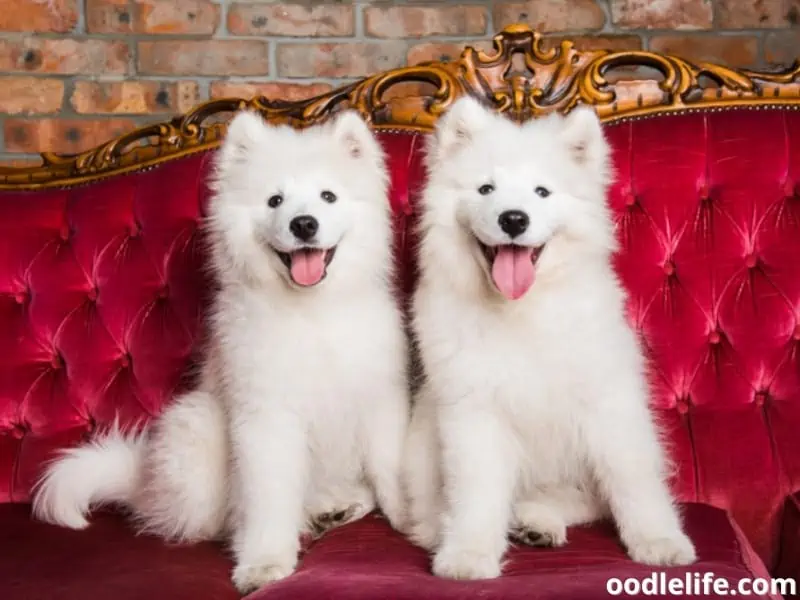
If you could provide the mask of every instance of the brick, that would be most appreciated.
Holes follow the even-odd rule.
[[[157,34],[212,34],[217,30],[220,20],[220,7],[209,0],[87,0],[86,12],[87,30],[91,33],[134,33]]]
[[[127,44],[123,42],[103,40],[49,39],[29,37],[20,40],[0,39],[0,72],[15,72],[100,75],[113,74],[124,74],[128,72],[129,52]]]
[[[211,98],[235,97],[248,99],[257,96],[264,96],[273,100],[299,101],[320,95],[332,90],[332,86],[320,83],[306,84],[279,82],[250,82],[216,81],[211,83],[210,92]]]
[[[714,37],[710,36],[672,35],[654,36],[650,42],[650,49],[659,52],[676,55],[690,60],[712,62],[736,67],[753,66],[758,60],[758,40],[752,36],[724,36]]]
[[[800,0],[761,0],[751,1],[739,0],[717,0],[717,12],[718,26],[731,29],[754,28],[774,28],[796,26],[800,20]]]
[[[454,6],[418,7],[414,6],[370,7],[365,10],[365,27],[368,35],[381,38],[395,38],[424,37],[440,35],[458,36],[463,35],[482,35],[486,33],[487,17],[485,8],[477,5]]]
[[[447,62],[458,59],[466,46],[471,46],[477,49],[489,52],[492,48],[491,42],[485,41],[477,42],[453,43],[423,43],[412,46],[407,53],[407,64],[412,65],[416,65],[422,62],[433,61]]]
[[[569,2],[562,0],[533,0],[526,2],[500,3],[494,8],[494,25],[497,30],[513,23],[524,23],[537,30],[549,32],[572,30],[596,30],[602,28],[605,23],[605,14],[598,4],[593,0],[573,0]]]
[[[54,32],[61,33],[68,32],[74,29],[78,21],[78,0],[13,0],[13,6],[5,6],[6,10],[0,10],[0,31],[31,32]]]
[[[70,102],[76,112],[84,114],[139,114],[162,113],[179,113],[186,112],[199,102],[199,89],[197,83],[190,81],[173,82],[139,81],[109,82],[77,81]]]
[[[6,119],[4,125],[6,151],[34,153],[50,151],[64,153],[74,153],[83,151],[108,141],[135,128],[135,122],[129,119],[65,119],[48,118],[39,120],[25,119]]]
[[[778,32],[772,33],[767,36],[764,49],[765,57],[766,61],[771,65],[776,65],[789,66],[797,59],[800,54],[800,30],[794,28],[792,31]]]
[[[661,0],[657,1],[649,0],[611,0],[611,11],[613,23],[621,28],[634,29],[675,29],[686,30],[711,28],[713,23],[712,5],[711,0]]]
[[[64,84],[62,80],[25,76],[8,76],[0,78],[0,113],[13,114],[41,114],[58,112],[62,105],[64,90]]]
[[[279,75],[285,77],[363,77],[402,65],[406,54],[406,44],[401,42],[377,43],[295,44],[280,44],[277,49],[277,62]]]
[[[349,36],[354,34],[354,9],[352,5],[332,5],[314,6],[298,4],[266,4],[234,3],[228,10],[227,26],[230,33],[241,35],[268,35],[292,37]]]
[[[184,41],[143,41],[138,43],[138,69],[140,73],[163,75],[244,75],[266,75],[268,71],[268,47],[265,42],[253,40],[215,40],[211,41],[188,40]]]
[[[605,50],[619,51],[638,50],[642,49],[642,42],[641,38],[635,35],[600,35],[596,36],[548,36],[543,43],[543,47],[548,48],[557,47],[564,40],[570,40],[574,42],[575,48],[582,51]]]
[[[0,155],[0,167],[6,167],[19,168],[39,166],[42,164],[41,159],[35,158],[29,158],[18,155],[8,155],[4,157]]]

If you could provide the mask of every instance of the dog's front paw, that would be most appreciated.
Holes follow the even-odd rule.
[[[237,564],[233,571],[232,580],[234,585],[240,593],[247,594],[256,590],[266,585],[287,577],[293,573],[295,565],[295,560],[289,561],[267,561],[263,563],[257,563],[253,564],[247,563]]]
[[[669,537],[637,538],[627,543],[628,552],[631,558],[637,562],[655,566],[675,566],[692,564],[696,559],[696,553],[692,542],[685,534],[679,532]]]
[[[433,562],[433,573],[440,577],[461,580],[476,580],[497,578],[501,573],[501,567],[500,560],[492,553],[481,550],[464,549],[455,547],[444,547],[435,556]]]

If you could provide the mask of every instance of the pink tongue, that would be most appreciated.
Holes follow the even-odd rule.
[[[290,271],[293,281],[297,284],[303,286],[311,286],[317,284],[322,278],[325,272],[325,250],[300,250],[291,253],[291,266]]]
[[[514,246],[498,246],[492,269],[492,278],[499,291],[509,300],[516,300],[523,296],[533,284],[535,274],[532,259],[532,249]]]

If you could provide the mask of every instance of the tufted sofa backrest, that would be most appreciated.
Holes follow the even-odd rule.
[[[115,420],[128,424],[156,415],[175,393],[191,384],[193,354],[198,348],[209,287],[202,234],[203,209],[209,196],[205,181],[210,154],[173,161],[155,170],[117,177],[74,188],[27,192],[0,192],[0,501],[25,501],[44,461],[57,449],[73,443]]]
[[[614,151],[616,181],[610,195],[621,246],[615,266],[630,295],[629,319],[640,334],[652,366],[652,401],[676,465],[675,488],[682,499],[703,501],[731,510],[769,566],[775,557],[779,511],[786,495],[800,487],[800,112],[779,109],[731,111],[685,113],[618,122],[605,127]],[[209,192],[205,181],[212,154],[204,153],[164,163],[152,170],[122,175],[75,188],[27,192],[0,192],[0,500],[15,502],[28,501],[31,486],[52,452],[78,442],[117,418],[128,424],[155,416],[177,393],[193,385],[210,290],[202,225]],[[423,133],[381,132],[392,176],[391,201],[395,217],[399,288],[405,300],[414,286],[415,207],[423,180]]]

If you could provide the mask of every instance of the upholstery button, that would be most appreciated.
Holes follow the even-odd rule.
[[[626,205],[630,207],[632,207],[638,204],[638,200],[636,196],[632,192],[627,195],[627,196],[625,200]]]
[[[797,190],[796,185],[792,180],[788,180],[784,183],[783,190],[784,194],[787,198],[791,198],[797,195]]]
[[[748,254],[745,258],[745,264],[747,268],[752,269],[756,267],[758,263],[758,259],[756,255],[752,253]]]
[[[717,331],[712,331],[709,336],[709,343],[713,345],[716,345],[720,343],[721,339],[720,333]]]
[[[16,424],[11,431],[11,436],[16,439],[21,439],[27,434],[28,430],[25,426],[21,424]]]
[[[689,412],[689,403],[688,399],[684,398],[679,398],[676,402],[676,408],[679,414],[684,415]]]
[[[762,407],[766,401],[767,397],[767,392],[763,391],[759,391],[761,392],[756,393],[754,398],[754,402],[758,407]]]
[[[69,240],[71,235],[71,231],[68,224],[63,224],[60,229],[59,234],[60,239],[65,242]]]
[[[64,365],[63,359],[57,352],[51,359],[50,363],[53,369],[57,370],[62,369]]]
[[[800,324],[797,324],[795,328],[793,337],[796,341],[800,341]]]
[[[162,300],[167,298],[169,294],[169,290],[167,285],[165,283],[157,292],[157,298],[161,300]]]
[[[130,365],[130,358],[129,354],[125,354],[120,357],[119,362],[121,367],[124,368],[128,368]]]
[[[97,300],[98,295],[98,291],[97,288],[92,288],[88,290],[87,295],[88,299],[93,302]]]
[[[141,232],[141,229],[138,223],[135,222],[130,226],[129,231],[129,236],[132,238],[138,238]]]
[[[667,276],[671,276],[673,275],[675,271],[675,267],[674,263],[670,260],[668,260],[664,263],[663,268],[664,272]]]
[[[710,193],[710,188],[707,182],[704,181],[699,184],[697,192],[699,198],[700,198],[701,202],[707,202],[711,200]]]
[[[28,292],[23,290],[24,291],[18,292],[15,296],[15,301],[20,305],[24,304],[28,301],[29,297],[29,293]]]

